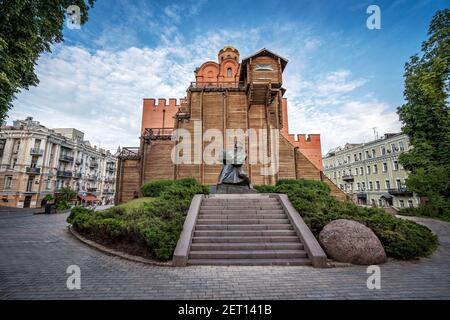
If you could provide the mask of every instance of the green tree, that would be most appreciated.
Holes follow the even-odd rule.
[[[428,39],[422,43],[422,55],[413,55],[405,66],[405,87],[404,94],[406,103],[399,107],[397,112],[403,125],[402,131],[409,136],[413,148],[400,156],[400,163],[411,172],[407,184],[408,188],[429,199],[430,208],[433,207],[441,213],[448,213],[450,206],[449,198],[450,184],[450,117],[448,104],[449,100],[450,40],[450,9],[445,9],[436,12],[432,19],[428,33]]]
[[[0,2],[0,122],[4,121],[16,95],[22,89],[28,90],[30,86],[35,86],[39,83],[34,68],[42,52],[51,52],[51,45],[63,41],[63,30],[66,13],[66,9],[71,5],[77,5],[80,9],[82,25],[88,20],[88,9],[93,6],[95,0],[5,0]]]

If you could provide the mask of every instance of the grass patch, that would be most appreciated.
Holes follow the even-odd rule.
[[[175,181],[157,192],[158,196],[151,198],[146,197],[133,200],[127,203],[99,212],[80,207],[73,208],[67,220],[77,232],[93,240],[126,252],[165,261],[171,258],[183,226],[184,221],[192,199],[195,194],[209,193],[209,188],[200,184],[195,180],[190,178]]]
[[[329,187],[324,183],[320,181],[304,180],[280,180],[276,186],[256,186],[254,188],[262,192],[279,193],[284,193],[288,195],[289,199],[316,237],[317,237],[326,224],[337,219],[347,219],[357,221],[371,228],[378,237],[383,245],[388,256],[399,259],[412,259],[423,256],[427,256],[433,252],[437,246],[437,237],[427,228],[414,222],[401,219],[395,217],[378,208],[362,208],[349,201],[344,202],[336,200],[331,194]]]

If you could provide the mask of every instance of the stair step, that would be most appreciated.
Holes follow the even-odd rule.
[[[244,236],[246,237],[238,236],[198,236],[192,238],[192,243],[241,243],[243,242],[248,243],[252,242],[256,243],[265,242],[265,243],[270,242],[295,242],[299,243],[300,241],[297,236]]]
[[[194,235],[195,237],[208,236],[212,237],[215,236],[243,236],[241,237],[250,236],[275,236],[280,235],[289,236],[296,235],[295,231],[291,230],[249,230],[251,231],[235,230],[195,230]]]
[[[303,244],[294,242],[271,242],[267,243],[263,242],[259,243],[249,242],[251,243],[193,243],[191,246],[191,251],[209,251],[216,250],[214,251],[235,250],[303,250]]]
[[[197,221],[197,225],[201,225],[222,224],[232,225],[241,224],[249,225],[250,224],[290,224],[290,222],[287,218],[283,219],[204,219],[200,217]]]
[[[261,224],[239,225],[213,224],[211,225],[196,225],[195,230],[291,230],[293,229],[291,225],[289,224],[265,224],[267,225]]]
[[[307,256],[306,252],[302,250],[225,250],[223,251],[191,251],[189,257],[191,259],[259,259],[267,259],[286,258],[290,259],[295,258],[306,258]]]
[[[274,214],[285,214],[283,209],[238,209],[240,210],[234,209],[217,209],[219,210],[206,209],[200,208],[200,214],[227,214],[227,213],[231,214],[235,213],[236,214],[255,214],[259,213]]]
[[[297,259],[188,259],[188,265],[220,265],[227,266],[231,265],[254,266],[262,265],[271,266],[306,266],[311,265],[310,259],[305,258],[301,258]]]
[[[260,204],[240,204],[236,205],[218,204],[213,205],[207,204],[209,205],[201,205],[201,210],[282,210],[282,206],[278,204],[272,204],[268,205]]]
[[[240,213],[232,214],[204,214],[204,213],[199,215],[198,219],[233,219],[231,220],[238,219],[282,219],[286,218],[286,214],[261,214],[263,213],[255,214]]]

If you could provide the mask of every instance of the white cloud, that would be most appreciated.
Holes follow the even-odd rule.
[[[226,43],[236,46],[241,52],[243,58],[264,46],[290,59],[285,75],[285,85],[290,108],[290,132],[303,133],[321,133],[323,151],[350,141],[369,140],[372,136],[372,127],[376,126],[380,133],[399,130],[396,113],[389,111],[389,106],[372,96],[355,96],[355,92],[368,83],[368,79],[354,78],[350,70],[339,70],[321,73],[309,78],[304,74],[305,64],[314,59],[314,52],[321,44],[320,38],[311,35],[309,31],[294,32],[299,26],[286,24],[282,26],[284,38],[272,26],[229,30],[203,33],[192,39],[183,40],[176,28],[162,33],[159,46],[152,48],[139,48],[131,46],[121,50],[108,48],[101,50],[91,50],[81,47],[62,45],[55,49],[53,54],[42,57],[37,68],[37,73],[40,80],[39,86],[21,93],[10,115],[10,119],[23,118],[30,115],[48,127],[74,127],[83,131],[91,142],[114,151],[119,146],[137,146],[141,120],[142,98],[183,98],[189,82],[194,80],[194,69],[206,60],[215,60],[217,51]],[[196,14],[200,8],[192,6],[190,14]],[[166,14],[176,20],[175,15],[166,10]],[[268,42],[264,39],[274,39]]]

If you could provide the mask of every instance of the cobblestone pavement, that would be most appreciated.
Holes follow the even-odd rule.
[[[365,267],[358,266],[323,269],[316,269],[309,267],[222,267],[200,266],[182,268],[158,267],[137,263],[106,255],[81,243],[67,232],[65,220],[68,214],[42,215],[16,212],[12,214],[0,214],[0,299],[171,299],[338,299],[416,299],[421,298],[450,299],[450,224],[434,220],[416,219],[430,227],[439,236],[441,245],[431,257],[412,262],[391,261],[381,266],[381,290],[369,290],[366,286],[367,275]],[[67,277],[66,268],[74,263],[81,268],[81,290],[68,290],[66,286]]]

